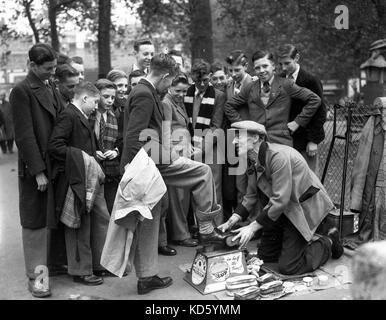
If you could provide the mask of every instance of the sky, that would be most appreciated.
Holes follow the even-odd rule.
[[[33,34],[29,26],[27,18],[20,15],[15,19],[12,19],[16,9],[23,9],[20,5],[14,1],[6,0],[0,0],[0,25],[2,21],[9,25],[18,32],[26,34]],[[124,5],[124,1],[118,0],[113,0],[112,2],[113,6],[112,11],[112,18],[114,25],[118,26],[122,26],[133,23],[138,22],[138,18],[135,12],[132,11]],[[34,0],[33,4],[36,11],[40,11],[44,9],[44,5],[43,0]],[[70,22],[66,24],[66,28],[73,29],[74,26]]]

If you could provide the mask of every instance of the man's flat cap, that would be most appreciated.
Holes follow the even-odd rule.
[[[378,49],[385,49],[386,47],[386,39],[381,39],[379,40],[378,40],[372,43],[369,50],[372,51]]]
[[[238,130],[243,129],[250,133],[254,133],[267,135],[267,133],[265,127],[265,126],[253,121],[247,120],[243,121],[236,122],[231,124],[231,128],[235,130]]]

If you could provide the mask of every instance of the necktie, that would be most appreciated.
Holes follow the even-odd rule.
[[[106,125],[104,118],[105,117],[101,114],[100,124],[99,141],[100,147],[102,150],[100,151],[104,152],[104,137],[105,133]]]
[[[234,86],[234,92],[235,94],[239,94],[240,92],[241,83],[236,82]]]
[[[45,80],[44,83],[47,89],[50,94],[49,96],[51,104],[52,104],[57,114],[59,108],[60,102],[57,101],[55,97],[54,92],[53,90],[57,90],[51,86],[49,80]]]
[[[256,161],[249,159],[248,158],[248,162],[247,175],[253,175],[251,174],[256,173]]]
[[[270,85],[268,81],[267,81],[263,83],[263,92],[267,94],[268,93],[270,92]]]
[[[45,85],[48,90],[53,97],[53,95],[52,88],[49,82],[49,80],[46,80],[45,83]]]
[[[195,96],[193,107],[192,122],[193,128],[195,128],[196,122],[200,108],[201,103],[202,99],[201,92],[198,92]]]

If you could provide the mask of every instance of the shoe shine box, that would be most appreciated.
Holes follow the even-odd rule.
[[[248,274],[244,253],[242,250],[229,250],[224,249],[210,252],[206,252],[202,249],[198,249],[194,258],[190,272],[187,272],[184,279],[196,289],[203,294],[207,294],[220,291],[225,290],[226,280],[233,277]]]
[[[343,214],[342,235],[342,237],[344,237],[352,234],[357,232],[358,230],[358,215],[359,214],[348,211],[344,211]],[[328,215],[326,219],[327,224],[325,225],[332,225],[336,227],[339,231],[339,229],[340,209],[333,209]],[[324,230],[327,231],[329,230]]]

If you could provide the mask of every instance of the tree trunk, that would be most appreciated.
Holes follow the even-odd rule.
[[[55,51],[60,52],[60,45],[58,33],[57,28],[57,19],[56,21],[57,15],[57,0],[49,0],[48,7],[48,13],[50,25],[50,27],[51,43],[52,47]]]
[[[380,33],[379,38],[386,37],[386,2],[385,4],[384,0],[373,0],[377,14],[378,18],[379,18],[380,30],[379,28]]]
[[[196,58],[201,58],[211,63],[213,62],[213,43],[212,22],[210,0],[190,0],[191,17],[190,28],[190,38],[192,57],[192,63]]]
[[[99,14],[98,37],[98,67],[99,71],[98,78],[104,78],[111,69],[110,37],[111,17],[111,0],[99,0]]]
[[[33,33],[35,40],[36,43],[39,43],[40,41],[39,33],[37,29],[34,21],[32,17],[31,10],[31,5],[33,1],[34,0],[23,0],[23,5],[25,9],[26,15],[30,26],[33,32]]]

